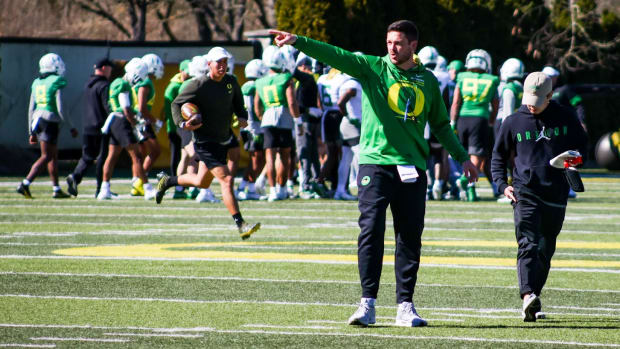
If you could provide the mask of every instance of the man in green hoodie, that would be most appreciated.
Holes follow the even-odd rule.
[[[440,94],[437,79],[413,57],[418,44],[418,32],[414,22],[402,20],[392,23],[387,30],[387,55],[383,57],[356,54],[337,47],[301,36],[279,31],[271,30],[277,45],[291,44],[306,54],[339,70],[358,80],[362,86],[363,96],[362,106],[363,112],[360,142],[360,167],[358,178],[360,219],[359,223],[361,231],[358,240],[358,265],[362,290],[362,298],[359,308],[349,319],[349,324],[365,326],[375,323],[375,302],[378,291],[383,259],[385,224],[387,206],[391,206],[394,224],[396,246],[394,267],[396,276],[396,294],[398,306],[396,325],[412,327],[427,325],[426,321],[419,317],[413,304],[413,294],[420,260],[421,238],[424,222],[426,183],[426,159],[429,152],[428,145],[424,138],[424,127],[428,121],[435,136],[457,161],[463,163],[463,168],[473,182],[477,177],[477,171],[450,128],[447,111]]]

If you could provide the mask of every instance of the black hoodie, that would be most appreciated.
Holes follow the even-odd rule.
[[[549,105],[542,113],[535,115],[530,112],[525,105],[521,106],[517,112],[507,117],[502,124],[493,151],[491,166],[492,176],[501,194],[507,186],[507,166],[510,160],[511,154],[514,154],[513,185],[517,199],[520,193],[526,193],[537,196],[544,201],[562,205],[566,204],[569,187],[562,170],[553,168],[548,161],[567,150],[577,150],[585,157],[587,149],[587,136],[572,109],[562,106],[555,101],[551,100]]]
[[[83,126],[84,134],[91,135],[97,135],[101,134],[101,128],[103,125],[110,112],[108,104],[109,94],[109,81],[104,76],[98,75],[91,75],[90,79],[87,83],[85,87],[84,99],[85,103],[85,108],[83,116]]]

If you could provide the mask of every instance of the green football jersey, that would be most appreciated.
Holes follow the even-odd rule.
[[[138,99],[138,91],[140,87],[149,87],[149,93],[147,97],[147,107],[150,112],[154,103],[155,89],[151,79],[147,77],[146,79],[133,86],[132,90],[133,104],[136,108],[139,104]]]
[[[131,93],[132,90],[130,84],[122,78],[117,78],[110,84],[109,97],[109,102],[110,110],[114,112],[118,112],[122,113],[123,109],[120,105],[119,99],[119,95],[123,93]]]
[[[271,107],[285,106],[288,105],[286,95],[286,91],[289,82],[292,78],[292,74],[287,72],[276,74],[268,75],[257,80],[255,84],[256,91],[259,95],[261,101],[265,110]]]
[[[502,93],[503,95],[504,90],[509,90],[513,92],[516,101],[514,110],[510,112],[514,112],[521,106],[521,102],[523,97],[523,86],[520,84],[514,81],[509,81],[511,82],[506,83],[503,88]]]
[[[381,57],[366,55],[357,55],[340,48],[298,35],[295,47],[312,57],[333,67],[357,79],[362,86],[362,123],[360,139],[360,164],[394,165],[399,164],[414,165],[422,170],[426,170],[426,159],[429,153],[429,146],[424,137],[424,129],[427,121],[434,135],[457,161],[462,162],[468,159],[468,155],[459,142],[450,127],[446,108],[441,97],[438,82],[432,73],[420,64],[408,70],[402,70],[391,62],[388,55]]]
[[[457,74],[457,85],[460,90],[463,101],[459,115],[462,117],[480,117],[489,118],[490,113],[489,108],[491,102],[496,96],[499,81],[498,77],[490,74],[467,71]]]
[[[172,102],[176,97],[179,93],[180,88],[183,82],[181,79],[181,73],[177,73],[177,74],[173,76],[165,90],[164,95],[164,110],[166,118],[166,124],[167,132],[170,133],[174,132],[176,130],[176,126],[172,117],[171,106]]]
[[[32,84],[32,90],[34,97],[36,110],[44,110],[58,114],[58,108],[56,102],[56,92],[66,86],[67,82],[65,78],[56,74],[52,74],[44,78],[36,78]]]
[[[259,121],[254,110],[254,100],[256,89],[256,81],[246,81],[241,87],[241,91],[244,97],[244,103],[248,112],[248,120]]]

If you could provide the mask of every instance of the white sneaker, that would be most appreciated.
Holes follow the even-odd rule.
[[[294,186],[292,185],[287,185],[286,187],[287,197],[290,198],[295,198],[296,195],[294,191]]]
[[[110,200],[112,199],[112,195],[110,191],[107,191],[101,190],[98,195],[97,198],[97,200]]]
[[[209,189],[205,189],[207,190],[201,190],[197,197],[196,196],[196,201],[200,203],[220,203],[221,201],[214,196],[213,192]]]
[[[362,299],[359,306],[355,312],[348,320],[348,324],[351,325],[363,326],[365,327],[371,324],[376,324],[376,314],[374,304],[371,304],[370,299]]]
[[[267,201],[272,202],[280,200],[278,193],[275,191],[270,191],[270,192],[267,198]]]
[[[252,192],[248,191],[245,196],[245,200],[260,200],[261,196],[261,195],[256,192]]]
[[[427,321],[421,318],[417,313],[414,306],[412,302],[403,302],[398,305],[398,309],[396,318],[395,323],[396,326],[411,327],[419,327],[427,325]]]
[[[144,197],[145,200],[148,201],[154,199],[156,195],[157,191],[156,189],[151,189],[153,190],[145,190]]]
[[[509,198],[503,195],[500,195],[500,198],[497,199],[497,202],[500,203],[512,203],[512,200]]]
[[[537,318],[535,314],[541,311],[541,302],[539,297],[532,293],[524,297],[523,302],[523,309],[522,314],[524,322],[535,322]]]
[[[339,192],[337,191],[334,196],[334,199],[337,200],[352,201],[356,201],[357,199],[358,198],[346,192]]]
[[[436,200],[440,200],[444,199],[442,197],[443,191],[441,186],[438,180],[435,180],[435,181],[432,187],[432,191],[433,199]]]

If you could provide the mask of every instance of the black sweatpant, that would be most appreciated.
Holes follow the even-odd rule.
[[[170,175],[173,176],[177,175],[177,168],[181,158],[182,142],[181,138],[176,131],[168,133],[170,145]]]
[[[96,165],[96,172],[97,186],[96,193],[98,193],[101,186],[103,175],[103,167],[108,154],[109,144],[109,136],[98,134],[93,135],[89,134],[84,134],[83,137],[82,156],[73,172],[73,176],[77,184],[81,183],[83,176],[94,160],[97,160]]]
[[[517,193],[517,202],[513,204],[516,239],[518,244],[517,268],[519,287],[521,296],[528,293],[533,293],[539,296],[546,281],[549,273],[551,259],[555,251],[557,238],[563,225],[566,209],[565,205],[558,205],[540,202],[542,201],[531,194]]]
[[[424,171],[418,169],[419,177],[415,183],[402,183],[395,165],[374,165],[362,164],[359,169],[358,178],[358,204],[360,212],[359,225],[361,230],[358,240],[358,266],[362,290],[362,297],[376,298],[378,292],[383,260],[384,248],[384,238],[387,206],[391,208],[394,225],[396,246],[395,251],[396,299],[398,303],[412,301],[420,261],[421,237],[424,225],[425,205],[425,197],[427,181]]]

